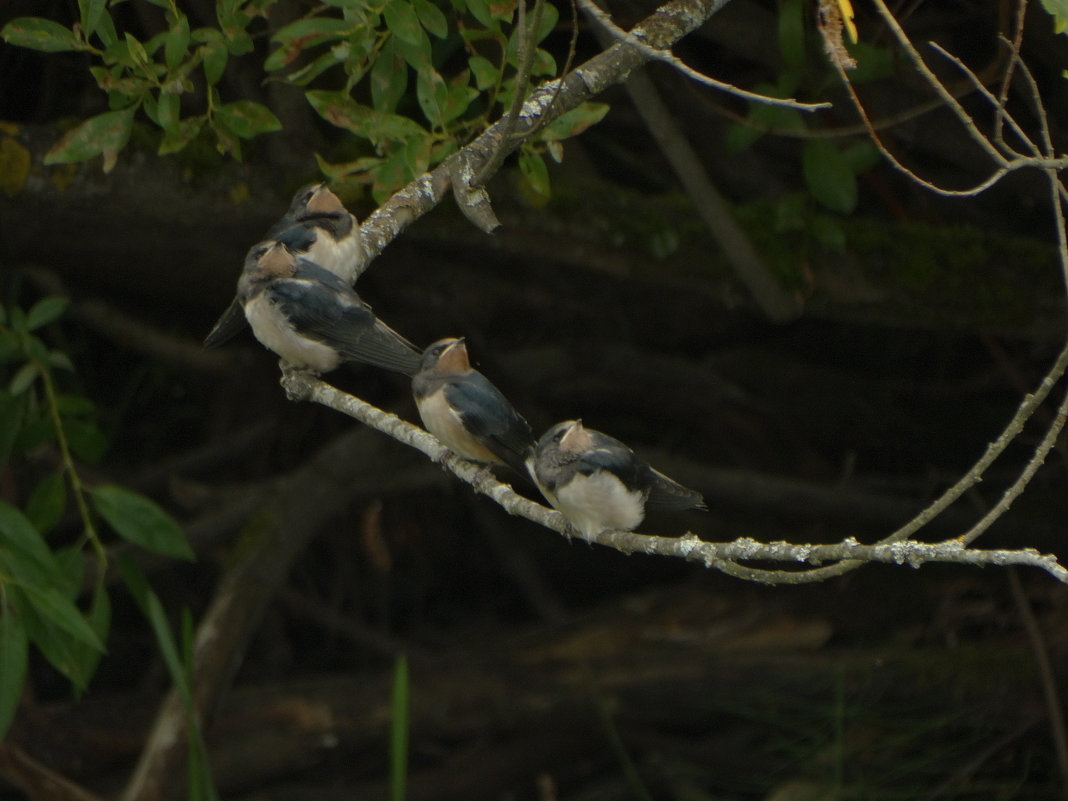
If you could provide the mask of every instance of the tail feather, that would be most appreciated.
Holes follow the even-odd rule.
[[[691,509],[708,510],[701,494],[676,482],[658,471],[650,468],[653,475],[653,481],[646,504],[647,508],[671,511],[681,511]]]

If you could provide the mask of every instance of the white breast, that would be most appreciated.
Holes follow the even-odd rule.
[[[354,283],[357,271],[362,259],[361,239],[358,233],[348,237],[339,242],[334,241],[325,231],[321,231],[305,257],[333,273],[349,284]]]
[[[588,538],[605,530],[617,530],[630,531],[637,527],[644,518],[646,494],[638,490],[631,491],[612,473],[603,470],[590,476],[578,474],[565,486],[557,488],[555,495],[546,494],[549,501],[572,522],[574,526]]]
[[[278,308],[261,293],[251,300],[245,306],[245,313],[254,334],[258,341],[289,363],[296,367],[313,369],[319,372],[327,372],[336,368],[341,361],[334,350],[322,344],[299,335]]]

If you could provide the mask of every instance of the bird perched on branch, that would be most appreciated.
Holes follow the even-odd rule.
[[[531,427],[497,388],[483,375],[471,366],[463,338],[446,338],[432,344],[423,353],[419,371],[413,376],[412,389],[421,419],[429,432],[456,454],[472,461],[508,465],[521,474],[525,473],[525,461],[535,444]]]
[[[595,430],[585,428],[579,420],[557,423],[542,436],[527,462],[527,469],[546,499],[587,539],[606,530],[632,531],[643,521],[647,509],[678,511],[707,508],[700,493],[681,485],[651,467],[620,441]]]
[[[344,206],[339,198],[323,182],[303,187],[295,194],[286,213],[268,231],[263,240],[280,242],[298,257],[305,258],[337,276],[351,286],[355,281],[363,261],[363,254],[358,221]],[[239,332],[247,324],[240,303],[236,298],[220,317],[204,340],[205,347],[213,347],[223,344]]]
[[[248,253],[238,287],[237,297],[256,338],[291,366],[319,373],[331,371],[344,362],[361,362],[412,376],[419,368],[421,354],[411,343],[380,320],[347,283],[331,272],[306,259],[298,258],[284,245],[276,241],[266,241],[254,246]]]

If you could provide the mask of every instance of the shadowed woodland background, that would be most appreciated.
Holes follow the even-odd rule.
[[[420,455],[323,407],[286,402],[274,358],[247,334],[219,352],[198,345],[231,297],[244,252],[284,210],[295,188],[318,177],[313,155],[344,152],[344,136],[314,115],[294,86],[261,82],[252,59],[231,64],[221,91],[268,104],[285,130],[257,138],[237,164],[202,142],[173,157],[157,158],[151,132],[139,131],[110,174],[91,164],[45,168],[40,159],[66,125],[105,109],[79,55],[44,56],[0,43],[0,134],[32,153],[29,180],[0,194],[0,286],[5,304],[69,292],[72,311],[48,335],[71,354],[83,392],[99,404],[109,447],[87,476],[126,483],[156,498],[183,523],[199,558],[191,564],[143,560],[169,612],[201,615],[243,539],[273,520],[292,520],[298,548],[263,616],[250,614],[251,643],[206,734],[217,783],[225,799],[386,798],[390,679],[395,655],[407,652],[412,667],[410,798],[727,799],[1061,799],[1064,786],[1027,621],[1032,613],[1061,685],[1066,674],[1066,591],[1046,574],[988,569],[871,566],[819,586],[765,589],[693,565],[591,548],[511,517]],[[502,229],[488,237],[467,223],[448,200],[393,243],[360,280],[359,292],[387,322],[421,346],[443,336],[466,335],[474,360],[540,431],[570,417],[625,440],[661,470],[704,493],[711,512],[647,520],[641,530],[715,540],[872,541],[905,522],[974,461],[1063,347],[1065,307],[1045,184],[1021,171],[975,199],[940,199],[878,162],[861,173],[856,212],[835,216],[805,196],[800,137],[769,134],[739,152],[727,140],[747,107],[655,64],[645,68],[707,173],[802,312],[789,324],[769,323],[733,275],[623,87],[608,90],[609,116],[566,145],[548,204],[530,195],[508,162],[489,186]],[[117,585],[108,654],[82,700],[40,659],[8,742],[54,771],[105,796],[124,784],[168,681],[143,618]],[[932,98],[904,63],[890,59],[887,76],[861,88],[872,114],[902,118],[881,133],[897,156],[943,185],[972,187],[987,171],[948,111],[906,114]],[[691,66],[746,88],[774,81],[781,68],[775,2],[733,2],[675,50]],[[915,43],[935,40],[989,80],[1000,74],[997,41],[1015,4],[956,0],[895,8]],[[1025,495],[980,543],[985,547],[1032,547],[1061,554],[1068,527],[1068,446],[1062,441]],[[1064,147],[1068,45],[1039,6],[1031,4],[1022,54],[1038,80],[1057,146]],[[956,536],[984,512],[1030,457],[1036,434],[1029,427],[979,487],[935,522],[928,536]],[[418,420],[404,378],[366,368],[331,374],[329,381],[409,420]],[[834,75],[814,58],[805,98],[834,101],[812,127],[858,127]],[[0,477],[3,498],[16,503],[56,456],[42,452]],[[69,20],[71,3],[10,1],[0,5],[0,23],[24,13]],[[627,0],[610,9],[627,26],[653,9]],[[152,17],[130,2],[115,11],[151,31]],[[596,38],[582,27],[577,60],[598,52]],[[570,30],[567,12],[549,42],[566,51]],[[369,196],[344,197],[359,218],[375,208]],[[879,40],[882,30],[858,8],[863,38]],[[27,797],[0,774],[0,799]],[[186,11],[211,18],[213,3],[197,0]],[[78,535],[73,514],[56,539]]]

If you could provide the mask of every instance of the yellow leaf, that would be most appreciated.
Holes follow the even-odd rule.
[[[850,40],[854,44],[858,42],[858,32],[854,20],[854,11],[850,0],[837,0],[843,22]]]

